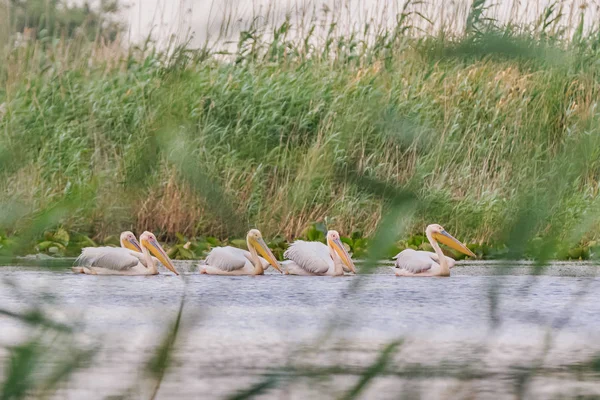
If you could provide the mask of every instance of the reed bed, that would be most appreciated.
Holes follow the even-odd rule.
[[[518,214],[526,194],[537,194],[529,204],[549,212],[546,219],[532,227],[536,238],[550,233],[573,244],[595,244],[600,166],[597,120],[599,31],[596,22],[587,17],[594,7],[550,3],[532,21],[511,20],[481,0],[455,9],[455,15],[425,15],[431,5],[416,1],[363,14],[363,27],[341,22],[353,8],[338,16],[329,9],[303,8],[296,17],[272,12],[273,18],[253,19],[240,28],[233,46],[227,39],[231,36],[233,15],[223,16],[218,34],[199,48],[173,42],[161,49],[150,40],[143,46],[128,46],[99,34],[92,40],[86,35],[6,33],[0,77],[1,201],[7,212],[0,221],[4,236],[20,235],[41,216],[65,206],[68,210],[48,220],[45,229],[66,229],[100,241],[122,229],[151,230],[172,241],[178,233],[188,236],[239,237],[249,226],[259,227],[267,237],[299,238],[312,223],[324,222],[348,236],[355,232],[371,237],[390,204],[389,200],[352,182],[355,175],[410,192],[416,201],[405,213],[409,223],[403,235],[421,233],[426,223],[437,221],[469,242],[507,244],[504,233]],[[551,198],[540,205],[538,193]]]

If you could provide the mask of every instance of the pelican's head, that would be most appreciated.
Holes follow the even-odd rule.
[[[426,231],[427,235],[440,242],[466,255],[471,257],[476,258],[476,255],[462,243],[445,231],[445,230],[441,225],[437,224],[432,224],[426,227]]]
[[[251,229],[247,235],[247,242],[249,249],[252,247],[276,269],[280,272],[282,272],[279,265],[278,261],[264,241],[262,235],[260,231],[256,229]]]
[[[146,231],[140,236],[140,241],[142,246],[147,249],[167,268],[177,275],[179,275],[172,262],[158,241],[153,233]]]
[[[354,273],[356,272],[354,264],[350,256],[343,245],[341,241],[340,236],[338,232],[334,230],[330,230],[327,234],[327,243],[328,247],[334,251],[340,258],[344,265],[345,265]]]
[[[120,238],[120,242],[122,247],[133,251],[140,252],[141,254],[142,250],[140,244],[135,236],[132,232],[128,231],[125,231],[121,233]]]

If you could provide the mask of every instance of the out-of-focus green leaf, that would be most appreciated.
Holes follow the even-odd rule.
[[[243,249],[248,250],[246,240],[242,239],[234,239],[230,241],[230,244],[235,247]]]
[[[60,228],[54,233],[53,238],[54,240],[60,243],[64,246],[66,246],[69,244],[70,236],[66,230],[62,228]]]

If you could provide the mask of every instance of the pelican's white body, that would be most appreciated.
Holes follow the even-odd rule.
[[[205,261],[205,264],[200,267],[202,273],[214,275],[252,275],[256,274],[255,267],[252,261],[252,254],[246,250],[229,246],[224,247],[216,247],[209,253]],[[267,269],[269,265],[268,261],[261,257],[257,256],[260,261],[263,273]]]
[[[341,259],[326,245],[320,242],[310,242],[297,240],[285,251],[284,257],[289,259],[281,263],[285,268],[285,273],[291,275],[316,276],[337,276],[344,275],[344,268]]]
[[[77,265],[72,268],[74,272],[96,275],[157,275],[158,271],[154,263],[150,263],[150,267],[145,265],[149,263],[144,259],[146,255],[128,249],[108,247],[88,247],[83,249],[81,254],[74,263]]]
[[[437,276],[442,273],[439,261],[439,257],[436,253],[425,251],[418,251],[411,249],[405,249],[393,258],[397,261],[395,261],[395,272],[397,276]],[[449,268],[453,268],[455,264],[455,260],[444,255]]]

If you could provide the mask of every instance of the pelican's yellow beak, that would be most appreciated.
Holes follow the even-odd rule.
[[[163,265],[177,275],[179,275],[172,262],[160,244],[154,239],[148,239],[150,240],[142,239],[142,245],[148,249]]]
[[[344,264],[354,273],[356,273],[355,267],[353,261],[343,245],[340,239],[332,240],[328,239],[329,244],[339,256]]]
[[[476,258],[476,255],[462,243],[448,233],[445,230],[438,233],[436,232],[431,235],[441,243],[446,245],[464,254],[473,258]]]
[[[255,239],[254,237],[250,239],[252,245],[256,248],[257,252],[264,258],[277,270],[282,273],[282,271],[276,258],[271,251],[262,238]]]
[[[128,249],[133,251],[140,252],[141,254],[142,250],[141,247],[137,239],[133,238],[132,239],[128,239],[124,241],[123,240],[123,245]]]

